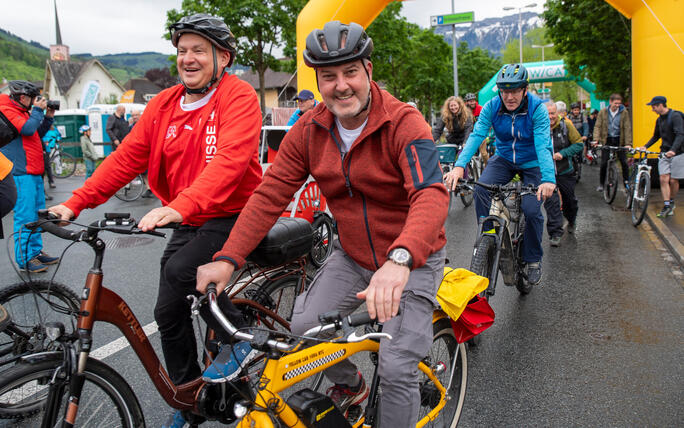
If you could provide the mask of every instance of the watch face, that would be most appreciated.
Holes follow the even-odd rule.
[[[410,255],[408,251],[404,249],[394,249],[391,256],[392,260],[396,262],[401,264],[405,263],[409,263]]]

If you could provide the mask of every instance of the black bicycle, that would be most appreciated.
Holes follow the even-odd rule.
[[[619,184],[619,172],[616,163],[617,151],[629,151],[630,149],[623,147],[602,145],[597,147],[603,150],[608,150],[609,156],[607,163],[606,173],[603,185],[603,197],[605,202],[611,205],[616,196]]]
[[[471,271],[489,279],[489,286],[481,295],[488,299],[494,295],[499,271],[502,275],[504,284],[508,286],[515,286],[522,295],[531,292],[532,286],[527,280],[525,269],[525,263],[522,256],[522,248],[525,225],[525,217],[521,207],[523,195],[536,194],[538,187],[533,185],[524,185],[519,181],[503,185],[487,184],[466,179],[459,184],[474,189],[474,186],[479,186],[487,190],[491,196],[491,204],[488,216],[479,219],[478,233],[470,266]]]
[[[59,178],[67,178],[73,175],[76,169],[76,160],[74,156],[62,150],[61,146],[57,142],[51,150],[49,156],[49,164],[54,177]]]
[[[436,146],[438,150],[441,165],[444,175],[454,169],[458,155],[462,147],[461,145],[451,144],[441,144]],[[473,203],[473,193],[471,189],[465,187],[454,191],[449,190],[449,202],[448,209],[450,210],[453,198],[455,194],[459,195],[464,206],[467,207]],[[480,159],[475,160],[475,155],[466,166],[465,171],[465,177],[472,179],[477,179],[481,170],[481,163]],[[478,164],[480,167],[476,168]]]

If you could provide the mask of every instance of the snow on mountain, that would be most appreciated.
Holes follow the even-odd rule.
[[[500,56],[504,47],[508,41],[519,37],[518,24],[518,14],[497,18],[489,18],[469,24],[457,25],[456,30],[457,44],[462,41],[466,41],[471,49],[476,47],[480,47],[487,50],[495,56]],[[524,12],[522,15],[522,27],[523,35],[530,30],[544,26],[540,16],[533,12]],[[446,25],[435,27],[434,32],[443,36],[450,45],[452,41],[451,26]]]

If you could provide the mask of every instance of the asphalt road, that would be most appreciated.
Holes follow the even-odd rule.
[[[589,169],[578,187],[580,206],[576,235],[565,235],[560,248],[550,248],[545,236],[543,284],[524,297],[500,282],[491,303],[496,313],[496,323],[482,335],[479,346],[469,348],[469,374],[467,396],[460,426],[600,426],[605,427],[644,426],[680,426],[684,417],[684,387],[682,363],[684,356],[683,288],[682,273],[645,223],[638,228],[632,227],[627,213],[607,206],[595,191],[597,168]],[[150,238],[126,248],[108,248],[104,264],[105,284],[121,295],[130,305],[143,326],[153,322],[152,308],[156,299],[159,259],[166,240],[159,238]],[[130,348],[125,348],[103,359],[126,378],[136,392],[144,410],[147,426],[160,426],[170,410],[160,398]],[[455,200],[447,222],[448,256],[452,266],[469,267],[476,230],[474,207],[464,209],[459,200]],[[92,259],[90,248],[80,243],[69,249],[55,279],[78,291]],[[142,200],[126,203],[114,199],[97,209],[84,211],[79,220],[89,222],[100,218],[104,212],[131,212],[136,219],[160,203],[156,200]],[[120,337],[120,333],[107,324],[95,327],[96,349]],[[82,176],[57,182],[59,187],[51,193],[57,201],[67,199],[70,191],[82,182]],[[19,281],[5,256],[0,263],[0,276],[4,285]],[[45,249],[52,254],[59,254],[67,245],[55,237],[45,236]],[[160,354],[159,335],[155,332],[150,339]],[[3,220],[6,232],[12,228],[10,216]],[[111,244],[131,244],[131,241],[111,241]],[[622,203],[624,197],[619,194],[616,204]]]

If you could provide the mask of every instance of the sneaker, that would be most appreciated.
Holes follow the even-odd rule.
[[[569,234],[573,234],[575,231],[576,227],[575,223],[568,223],[567,227],[567,231]]]
[[[239,375],[243,367],[255,358],[259,352],[251,347],[248,342],[241,341],[236,343],[232,346],[226,346],[222,347],[219,353],[212,363],[205,370],[202,376],[204,381],[212,383],[220,383],[232,380]]]
[[[24,272],[35,273],[43,272],[47,271],[48,267],[37,260],[37,258],[30,260],[25,266],[21,266],[20,265],[19,270]]]
[[[559,234],[558,236],[554,236],[549,238],[550,245],[554,247],[559,247],[561,242],[561,237]]]
[[[599,185],[596,189],[597,192],[603,192],[604,190],[603,186],[601,185]]]
[[[49,188],[51,189],[55,189],[56,187],[57,186],[53,183],[49,183]]]
[[[347,417],[347,412],[350,407],[354,405],[360,405],[367,397],[369,393],[369,389],[366,385],[364,380],[360,373],[359,374],[360,381],[358,386],[354,387],[344,384],[336,384],[329,388],[326,393],[337,406],[342,413]]]
[[[676,207],[674,202],[671,202],[670,205],[670,209],[668,215],[668,216],[672,216],[674,215],[674,211]]]
[[[662,218],[663,218],[674,215],[674,205],[672,204],[668,204],[670,205],[665,205],[661,211],[657,214],[657,217]]]
[[[161,428],[183,428],[187,426],[194,426],[192,425],[186,425],[186,421],[181,411],[179,410],[174,411],[162,425]]]
[[[54,264],[58,262],[60,258],[58,257],[53,257],[42,251],[41,251],[37,257],[34,258],[39,262],[44,265],[50,265]]]
[[[528,282],[532,285],[537,285],[541,282],[542,270],[540,262],[533,262],[531,263],[527,263],[527,278]]]

